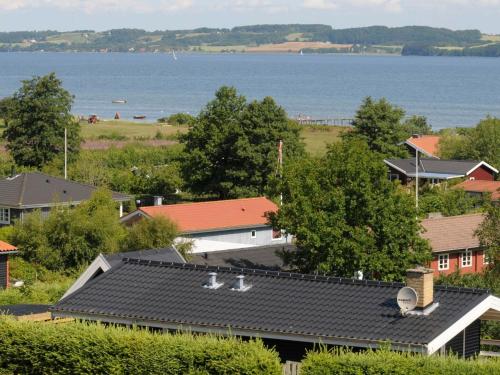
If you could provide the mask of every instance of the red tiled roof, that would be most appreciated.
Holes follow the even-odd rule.
[[[422,224],[425,229],[421,236],[429,240],[433,252],[442,252],[472,248],[476,248],[480,246],[479,240],[474,234],[484,219],[484,214],[471,214],[465,215],[427,219],[423,220]]]
[[[484,193],[488,192],[491,193],[491,200],[500,200],[500,181],[476,180],[467,180],[463,182],[454,186],[454,188],[460,189],[464,189],[465,191],[472,192],[477,192]]]
[[[16,247],[5,242],[0,240],[0,252],[4,252],[17,251],[17,249]]]
[[[275,212],[279,209],[276,204],[264,197],[252,198],[182,204],[142,207],[138,209],[150,216],[165,216],[177,224],[180,232],[190,232],[219,229],[245,227],[263,225],[267,224],[267,219],[264,214],[270,211]]]
[[[440,138],[439,136],[429,135],[422,135],[416,138],[410,137],[406,142],[411,144],[417,147],[432,156],[438,157],[437,152],[438,154],[438,145]]]

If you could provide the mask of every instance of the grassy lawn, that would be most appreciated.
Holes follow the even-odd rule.
[[[302,136],[306,145],[306,150],[313,155],[321,155],[325,153],[328,144],[335,142],[338,140],[341,133],[349,129],[345,127],[327,126],[304,126],[302,132]]]
[[[82,122],[81,125],[81,134],[84,139],[97,139],[100,137],[107,137],[112,138],[118,136],[122,136],[132,140],[137,138],[150,139],[154,138],[159,132],[165,138],[174,137],[179,132],[183,133],[187,131],[188,128],[155,123],[147,123],[127,121],[119,121],[102,121],[92,125]]]

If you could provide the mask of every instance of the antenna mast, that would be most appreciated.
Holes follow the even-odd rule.
[[[67,179],[67,129],[65,126],[64,133],[64,178]]]
[[[416,165],[415,176],[415,186],[416,208],[418,211],[418,198],[419,200],[418,193],[418,178],[419,180],[418,174],[419,164],[418,151],[416,148],[416,154],[415,161]]]
[[[281,140],[279,140],[278,154],[279,172],[280,180],[282,180],[282,174],[283,156],[282,152],[283,148],[283,141]],[[280,206],[282,206],[283,202],[283,195],[284,194],[280,193]]]

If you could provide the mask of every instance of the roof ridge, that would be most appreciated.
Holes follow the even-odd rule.
[[[239,198],[232,199],[218,200],[209,201],[183,203],[163,205],[159,206],[143,206],[139,207],[139,209],[156,207],[162,208],[170,206],[185,206],[190,205],[205,204],[209,204],[225,202],[230,202],[248,200],[264,199],[268,200],[273,203],[270,199],[264,196],[259,197]]]
[[[458,218],[460,218],[472,216],[485,216],[485,213],[483,212],[480,212],[476,213],[471,213],[459,215],[450,216],[446,216],[433,218],[426,218],[421,221],[428,221],[447,220]]]
[[[402,287],[406,284],[399,282],[389,282],[373,280],[361,280],[350,278],[346,278],[323,275],[305,274],[282,271],[277,271],[254,269],[234,267],[212,266],[187,263],[179,263],[162,261],[146,260],[126,257],[121,259],[123,263],[142,265],[168,267],[172,268],[193,269],[212,271],[217,271],[237,273],[244,273],[248,275],[254,275],[269,276],[290,279],[300,280],[319,281],[342,284],[358,285],[377,286]]]

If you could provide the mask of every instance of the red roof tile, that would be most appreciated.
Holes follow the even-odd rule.
[[[454,188],[460,189],[464,189],[466,191],[470,192],[491,193],[492,200],[500,200],[500,181],[476,180],[467,180],[463,182],[454,186]]]
[[[438,145],[440,138],[439,136],[429,135],[422,135],[416,138],[412,137],[408,138],[406,143],[410,143],[415,146],[432,156],[438,157]]]
[[[275,212],[279,209],[276,204],[264,197],[251,198],[217,201],[157,206],[153,206],[141,207],[139,210],[150,216],[165,216],[177,224],[180,232],[192,232],[208,230],[231,228],[255,226],[267,224],[267,219],[265,213],[270,211]]]
[[[422,233],[422,237],[428,239],[431,245],[433,252],[442,252],[472,248],[476,248],[480,246],[479,239],[474,234],[484,219],[484,214],[471,214],[465,215],[427,219],[423,220],[422,224],[426,231]]]
[[[17,251],[17,249],[16,247],[5,242],[0,240],[0,252],[4,252]]]

